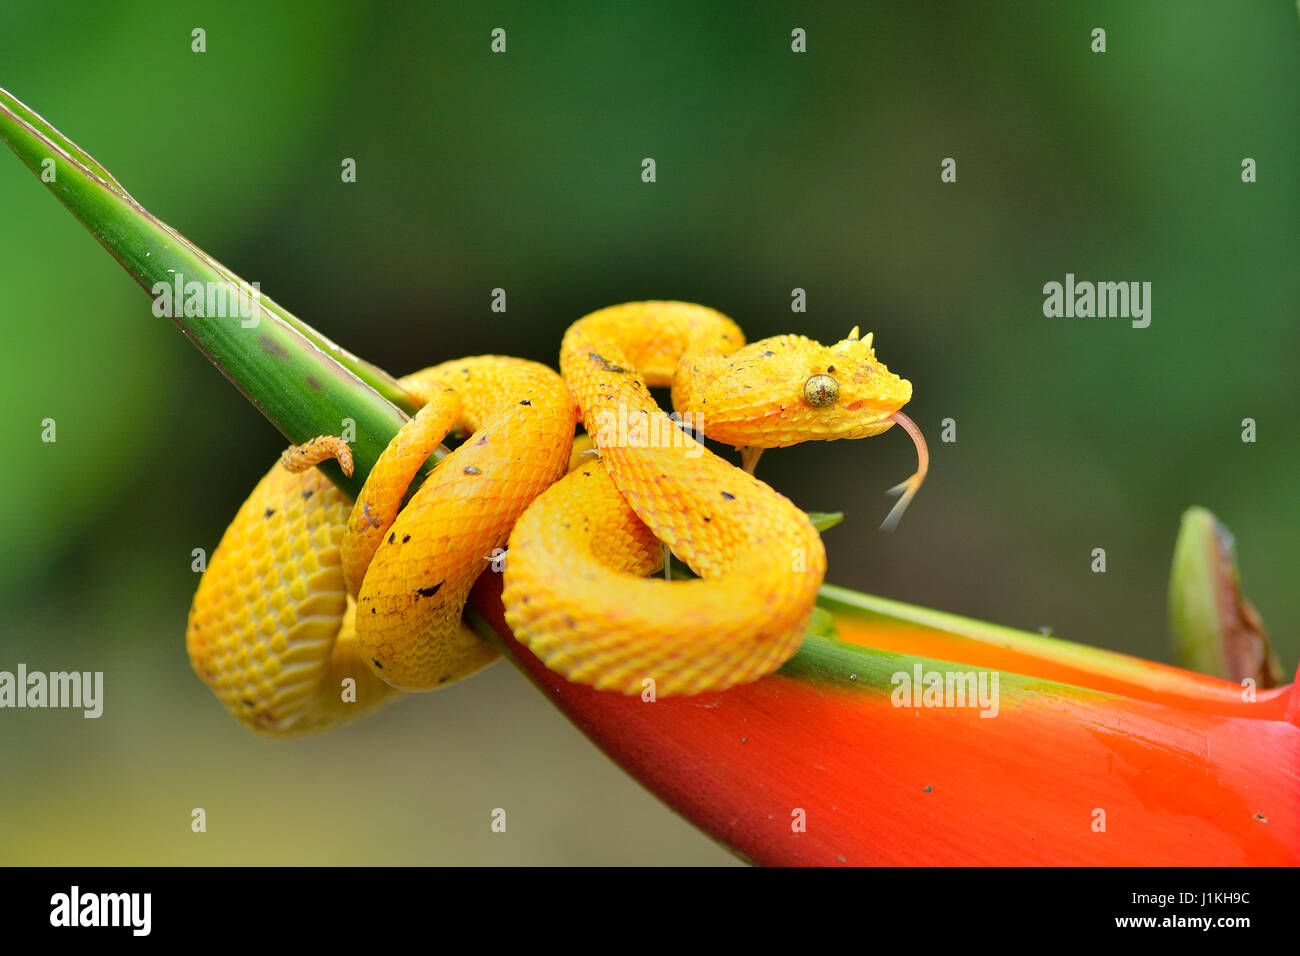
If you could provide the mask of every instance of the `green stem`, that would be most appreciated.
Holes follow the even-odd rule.
[[[352,447],[356,468],[351,478],[344,477],[335,462],[321,465],[322,470],[348,494],[355,496],[374,462],[418,403],[385,372],[347,352],[268,298],[251,294],[251,286],[138,204],[101,164],[7,91],[0,89],[0,137],[147,292],[180,287],[245,293],[239,301],[205,314],[216,301],[205,295],[188,310],[177,300],[169,310],[155,297],[155,314],[166,314],[223,373],[292,443],[302,442],[320,434],[343,434],[350,418],[356,431]]]

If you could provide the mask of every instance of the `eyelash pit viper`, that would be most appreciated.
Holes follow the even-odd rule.
[[[289,736],[329,729],[377,708],[405,691],[434,689],[469,675],[495,660],[498,652],[461,623],[461,611],[474,579],[505,551],[503,604],[514,636],[552,669],[574,681],[621,693],[692,694],[754,680],[779,668],[799,647],[825,572],[825,548],[806,514],[761,481],[706,449],[660,410],[646,386],[671,386],[674,410],[711,438],[744,449],[751,470],[759,448],[874,435],[901,423],[917,445],[919,470],[893,491],[902,495],[885,524],[895,521],[924,479],[928,458],[921,432],[900,410],[911,398],[912,386],[877,361],[868,334],[825,346],[799,335],[778,336],[747,345],[736,323],[712,309],[683,302],[637,302],[602,309],[574,323],[563,337],[559,375],[542,364],[487,355],[442,364],[399,380],[425,403],[385,449],[353,503],[312,465],[333,456],[350,472],[350,454],[341,439],[325,436],[293,449],[260,481],[225,532],[196,590],[189,617],[186,647],[195,670],[239,722],[267,736]],[[470,436],[436,466],[403,508],[405,491],[425,461],[452,430]],[[665,545],[701,577],[683,582],[649,577],[663,567]],[[573,432],[581,420],[597,456],[579,455]]]

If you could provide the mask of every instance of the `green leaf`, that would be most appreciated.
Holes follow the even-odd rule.
[[[808,516],[813,525],[819,532],[823,532],[841,523],[844,518],[844,512],[807,512]]]
[[[1282,670],[1257,612],[1242,594],[1233,537],[1209,510],[1195,506],[1184,512],[1174,552],[1168,595],[1168,609],[1175,659],[1179,666],[1232,681],[1251,678],[1262,688],[1277,686],[1282,680]]]
[[[335,462],[323,464],[321,469],[346,492],[354,497],[377,458],[418,403],[387,373],[345,351],[266,296],[255,295],[245,281],[143,208],[102,165],[9,92],[0,89],[0,137],[144,289],[151,292],[194,282],[206,289],[245,293],[246,315],[205,315],[210,301],[205,297],[191,315],[172,315],[172,321],[291,442],[303,442],[317,435],[343,433],[347,418],[356,425],[352,446],[356,467],[352,478],[344,477]]]

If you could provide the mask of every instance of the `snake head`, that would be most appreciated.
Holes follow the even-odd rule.
[[[865,437],[879,434],[895,424],[890,417],[912,398],[912,384],[891,372],[874,354],[871,333],[863,340],[855,327],[847,338],[828,347],[803,336],[785,335],[761,340],[739,349],[710,369],[707,382],[699,382],[690,387],[691,408],[683,410],[697,413],[709,438],[739,446],[782,447],[806,441]]]

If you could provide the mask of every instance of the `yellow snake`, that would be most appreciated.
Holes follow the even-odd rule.
[[[186,642],[193,667],[237,719],[258,732],[281,737],[327,729],[370,711],[404,691],[433,689],[467,676],[494,660],[498,652],[460,623],[463,605],[476,576],[503,561],[505,617],[519,641],[566,679],[621,693],[689,694],[728,687],[772,673],[798,649],[826,568],[824,546],[806,514],[750,473],[713,454],[678,425],[684,421],[713,439],[745,449],[751,471],[759,449],[819,440],[873,436],[900,422],[918,445],[919,471],[893,491],[902,493],[887,523],[900,514],[924,478],[928,456],[918,429],[899,409],[911,399],[911,384],[888,371],[857,331],[830,347],[793,334],[746,344],[736,323],[712,309],[681,302],[640,302],[600,309],[571,325],[562,342],[559,374],[539,364],[509,357],[483,356],[445,363],[400,380],[426,403],[385,449],[353,504],[312,465],[329,456],[352,468],[345,443],[327,436],[291,450],[258,484],[225,533],[200,582],[190,613]],[[467,435],[402,507],[408,485],[429,456],[451,430]],[[701,577],[683,582],[649,577],[663,567],[665,545]],[[671,385],[676,421],[660,409],[646,386]],[[580,419],[596,455],[573,440]]]

